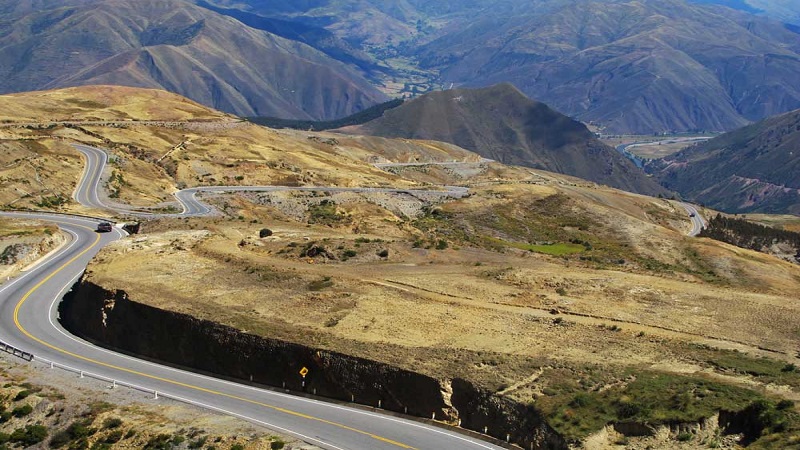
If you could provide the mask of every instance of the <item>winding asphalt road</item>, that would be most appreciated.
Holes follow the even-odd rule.
[[[688,213],[692,223],[692,228],[690,232],[689,231],[689,236],[694,237],[698,236],[703,229],[705,228],[706,224],[705,220],[695,206],[688,203],[681,202],[681,204]]]
[[[178,216],[204,216],[214,213],[214,208],[197,199],[197,194],[206,193],[253,192],[300,191],[373,193],[387,193],[415,195],[430,195],[460,198],[468,194],[468,188],[457,186],[444,186],[442,190],[395,189],[387,188],[353,187],[354,188],[307,186],[301,187],[287,186],[205,186],[185,189],[178,191],[174,194],[182,209]],[[114,204],[106,204],[100,200],[99,190],[108,158],[106,152],[100,149],[83,145],[74,145],[86,158],[86,165],[83,176],[75,191],[74,198],[83,205],[99,209],[109,210],[119,213],[137,216],[175,216],[175,214],[162,214],[133,209],[124,205]]]
[[[118,381],[150,389],[256,423],[326,449],[339,450],[372,449],[497,449],[501,447],[447,429],[366,410],[298,397],[275,391],[260,389],[168,367],[123,355],[93,345],[75,337],[61,327],[57,317],[57,304],[83,272],[90,261],[103,246],[125,235],[116,228],[110,233],[95,233],[98,220],[43,213],[0,213],[4,217],[32,218],[54,222],[70,236],[69,243],[40,263],[35,268],[0,286],[0,340],[32,354],[39,360],[46,360]],[[85,146],[81,151],[87,156],[87,167],[75,193],[75,199],[88,206],[110,209],[100,201],[97,192],[106,158],[102,151],[87,151]],[[212,209],[193,198],[199,190],[185,190],[176,196],[184,207],[183,215],[208,214]],[[219,187],[211,190],[215,192],[243,189],[236,187]]]
[[[51,361],[111,379],[157,391],[285,433],[326,449],[338,450],[373,449],[497,449],[501,447],[443,428],[365,410],[298,397],[275,391],[260,389],[168,367],[123,355],[93,345],[69,334],[58,322],[57,305],[67,291],[81,275],[90,261],[103,246],[125,235],[116,228],[110,233],[99,234],[94,231],[99,220],[44,213],[0,213],[4,217],[34,218],[54,222],[71,237],[69,243],[26,273],[0,286],[0,340],[32,354],[38,359]],[[115,210],[101,201],[98,192],[107,158],[104,151],[80,145],[79,149],[86,157],[86,168],[75,192],[76,201],[94,208]],[[391,189],[344,188],[230,187],[194,188],[180,191],[175,195],[183,208],[182,216],[211,214],[212,208],[196,199],[197,192],[270,191],[292,189],[311,190],[370,192],[420,192]],[[448,188],[447,191],[425,191],[459,197],[466,194],[465,188]],[[128,209],[117,212],[129,214],[150,214]],[[703,221],[694,211],[701,227]]]

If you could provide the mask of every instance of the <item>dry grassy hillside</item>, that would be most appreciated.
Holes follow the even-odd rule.
[[[107,187],[113,200],[144,206],[166,207],[161,203],[174,201],[171,194],[178,188],[203,185],[286,185],[415,187],[420,184],[377,169],[370,163],[385,161],[387,157],[402,161],[477,161],[479,156],[447,144],[351,137],[328,134],[272,130],[243,122],[175,95],[160,91],[119,87],[99,86],[0,96],[3,111],[26,111],[22,116],[8,116],[6,126],[0,126],[0,154],[3,189],[0,202],[9,207],[59,207],[66,210],[82,210],[70,197],[84,167],[80,155],[70,144],[81,143],[102,147],[110,152]],[[381,149],[386,156],[375,154]]]
[[[436,143],[280,131],[226,122],[176,127],[145,125],[0,129],[6,141],[18,146],[32,142],[50,143],[65,153],[46,157],[53,167],[63,164],[76,180],[81,168],[76,155],[67,157],[66,142],[79,141],[107,147],[113,156],[109,191],[118,193],[116,201],[152,205],[168,200],[171,188],[209,184],[258,184],[414,187],[447,184],[469,185],[470,195],[454,201],[420,194],[281,192],[210,196],[223,215],[210,218],[152,220],[143,224],[142,234],[110,244],[92,263],[84,281],[113,291],[124,290],[130,300],[228,325],[242,331],[389,363],[447,381],[458,376],[537,411],[565,438],[610,445],[623,438],[603,426],[630,418],[651,423],[696,422],[721,410],[737,411],[761,400],[776,422],[763,426],[757,445],[796,445],[800,421],[790,402],[800,401],[799,345],[800,341],[800,266],[710,240],[686,237],[690,224],[685,211],[676,202],[627,193],[562,175],[482,161],[460,149]],[[669,431],[639,440],[642,448],[678,448],[680,435]],[[465,161],[456,165],[423,165],[377,169],[368,162],[383,161]],[[736,447],[735,439],[698,432],[687,437],[695,444]]]
[[[100,120],[104,121],[147,120],[174,121],[195,120],[236,120],[232,116],[210,109],[184,97],[164,91],[116,86],[91,86],[15,94],[0,95],[0,123],[67,121],[87,121]]]

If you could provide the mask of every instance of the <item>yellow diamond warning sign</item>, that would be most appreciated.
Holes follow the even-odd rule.
[[[299,374],[303,377],[304,377],[309,373],[309,369],[305,367],[303,367],[299,372]]]

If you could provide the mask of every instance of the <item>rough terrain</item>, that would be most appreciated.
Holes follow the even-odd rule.
[[[109,190],[121,201],[153,206],[169,199],[169,194],[178,187],[225,182],[321,185],[424,186],[458,184],[470,186],[468,197],[446,202],[406,195],[300,192],[207,196],[225,214],[210,218],[162,219],[143,222],[140,234],[117,242],[103,250],[89,267],[82,287],[104,293],[111,314],[116,298],[156,315],[208,320],[239,337],[267,338],[330,354],[342,354],[438,380],[443,394],[473,389],[480,405],[494,405],[525,417],[541,417],[554,434],[574,445],[607,445],[628,440],[637,446],[636,433],[652,435],[641,444],[673,449],[680,441],[714,448],[747,439],[762,447],[785,448],[796,444],[800,422],[793,402],[800,401],[798,364],[800,267],[763,254],[704,239],[689,238],[690,221],[678,202],[627,193],[563,175],[487,162],[454,147],[430,142],[373,140],[303,132],[281,132],[245,125],[210,131],[145,125],[92,127],[2,131],[16,143],[26,138],[63,143],[59,134],[68,130],[72,139],[106,147],[120,163],[109,174]],[[434,164],[375,167],[372,162],[454,161],[464,162],[456,167]],[[470,404],[451,404],[449,421],[470,420]],[[80,164],[75,157],[71,172],[77,180]],[[61,209],[81,210],[68,200]],[[704,425],[718,415],[718,427]]]

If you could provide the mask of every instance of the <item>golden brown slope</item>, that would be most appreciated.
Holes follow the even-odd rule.
[[[563,423],[562,412],[589,382],[612,401],[624,401],[631,376],[646,379],[654,371],[682,383],[687,373],[699,380],[748,387],[750,394],[800,399],[795,371],[780,371],[788,361],[797,363],[800,269],[774,258],[707,240],[685,238],[689,222],[677,203],[626,193],[565,176],[483,162],[454,148],[437,144],[271,130],[247,125],[194,124],[177,127],[132,124],[124,126],[58,126],[49,130],[12,127],[0,131],[17,146],[24,142],[65,143],[78,140],[108,147],[116,159],[110,188],[119,190],[120,200],[148,204],[167,199],[170,190],[182,185],[275,183],[408,186],[456,180],[471,187],[470,197],[448,203],[414,195],[283,193],[220,196],[213,201],[229,216],[210,219],[164,220],[144,224],[144,235],[119,242],[100,253],[85,280],[111,290],[123,289],[133,301],[218,322],[249,332],[386,362],[446,380],[461,376],[506,398],[537,407],[565,436],[583,436],[597,428],[597,415],[586,411]],[[464,167],[410,166],[389,174],[365,162],[388,157],[404,162],[419,158],[470,160]],[[69,168],[76,180],[81,163],[72,155]],[[699,395],[690,400],[706,413],[711,409]],[[49,159],[56,168],[66,153]],[[719,349],[739,349],[746,354],[729,353]],[[267,227],[274,235],[257,237]],[[774,360],[752,359],[769,354]]]
[[[236,120],[233,116],[219,112],[199,104],[184,97],[161,90],[124,87],[120,86],[86,86],[82,87],[0,95],[0,123],[76,121],[91,121],[98,120],[107,121],[144,120],[173,121],[196,120]]]

